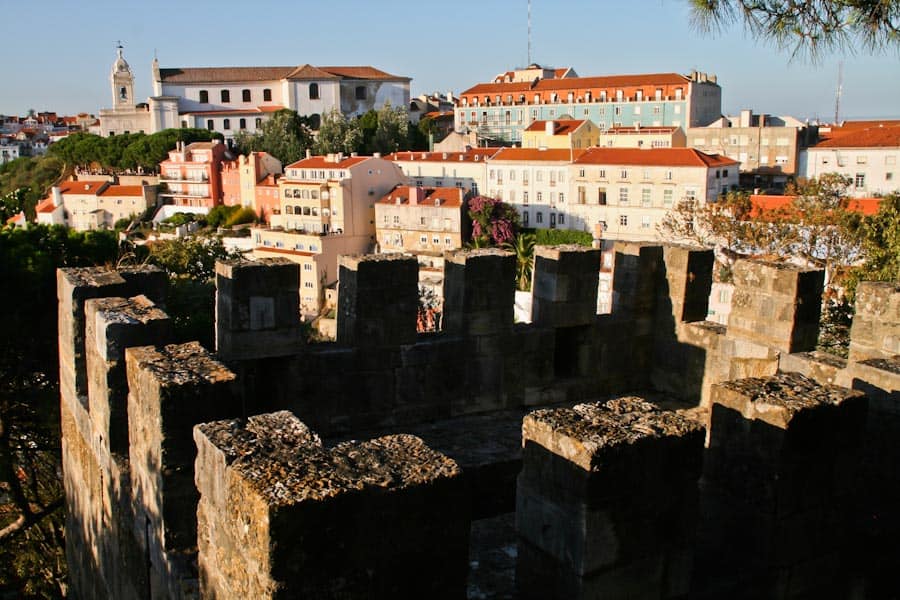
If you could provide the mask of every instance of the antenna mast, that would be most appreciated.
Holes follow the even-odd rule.
[[[530,66],[532,63],[531,55],[532,53],[531,30],[531,0],[528,0],[527,7],[528,5],[528,16],[527,21],[528,25],[527,28],[528,33],[527,38],[528,45],[527,46],[527,62],[526,66]]]
[[[834,124],[837,125],[839,124],[839,120],[840,102],[842,94],[843,68],[843,60],[839,61],[837,89],[836,90]]]

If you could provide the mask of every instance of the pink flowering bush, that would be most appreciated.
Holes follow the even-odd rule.
[[[518,215],[514,207],[497,199],[481,196],[477,196],[469,200],[468,207],[468,214],[472,222],[472,244],[477,247],[490,246],[499,246],[512,240],[519,226]]]

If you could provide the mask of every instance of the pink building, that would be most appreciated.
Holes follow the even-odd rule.
[[[176,148],[169,152],[169,158],[160,164],[160,183],[165,185],[167,189],[159,194],[165,203],[180,206],[204,207],[210,209],[222,203],[222,191],[221,168],[225,153],[225,146],[217,140],[209,142],[196,142],[185,146],[183,142],[179,142]]]

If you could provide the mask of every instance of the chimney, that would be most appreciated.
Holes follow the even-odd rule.
[[[750,127],[752,119],[752,110],[748,109],[743,109],[740,113],[740,127]]]
[[[53,207],[57,207],[62,205],[62,194],[60,186],[52,186]]]
[[[373,158],[381,159],[381,154],[380,152],[377,152],[373,153]]]
[[[335,154],[333,153],[327,153],[325,161],[329,163],[334,163],[335,161]]]
[[[305,154],[306,159],[312,158],[311,157],[311,150],[308,148],[307,147]]]
[[[552,120],[548,120],[545,124],[545,131],[547,135],[553,135],[555,131],[556,123]]]
[[[420,203],[425,199],[425,189],[421,187],[413,186],[409,186],[408,189],[409,206],[416,206]]]
[[[337,153],[335,162],[339,163],[343,161],[344,157],[343,152],[338,152],[340,153]]]

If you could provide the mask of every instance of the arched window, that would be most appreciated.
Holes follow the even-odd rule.
[[[365,100],[367,97],[367,91],[365,86],[357,86],[355,89],[355,98],[358,100]]]
[[[242,90],[242,98],[243,102],[250,102],[251,100],[251,92],[249,89],[246,89]]]
[[[302,208],[299,206],[294,206],[294,214],[299,215],[303,214],[302,213]]]
[[[288,205],[286,205],[285,208],[285,214],[293,214],[293,210],[292,206]]]
[[[246,120],[245,118],[241,118],[239,121],[239,129],[243,130],[246,129]]]
[[[199,102],[202,103],[208,103],[209,101],[208,95],[208,91],[206,90],[200,90],[199,93]]]
[[[229,103],[230,101],[230,91],[228,90],[221,90],[221,102],[224,103]]]
[[[121,86],[123,87],[120,87],[120,100],[122,101],[126,101],[127,99],[127,89],[125,86]]]
[[[255,121],[255,126],[257,129],[261,127],[262,125],[262,118],[256,118]]]
[[[319,87],[317,83],[314,82],[309,84],[309,99],[319,99]]]
[[[318,114],[313,114],[309,116],[310,125],[313,130],[319,130],[321,123],[321,116]]]

